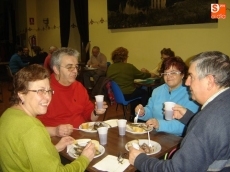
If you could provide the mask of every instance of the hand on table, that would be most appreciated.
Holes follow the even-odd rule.
[[[67,137],[62,137],[61,139],[55,146],[58,152],[59,152],[65,149],[67,145],[73,144],[75,141],[75,139],[69,136],[65,136]]]
[[[96,150],[95,145],[91,142],[89,142],[83,150],[81,154],[82,155],[86,156],[91,162],[93,158],[94,158]]]
[[[145,111],[144,107],[140,104],[136,106],[135,110],[135,114],[137,114],[138,112],[139,111],[139,116],[144,116],[145,112]],[[140,112],[139,110],[140,109]]]
[[[148,126],[150,126],[156,129],[160,128],[159,127],[159,123],[157,119],[153,118],[152,118],[150,119],[146,122],[147,127]]]
[[[138,150],[136,149],[132,146],[130,146],[129,149],[129,160],[130,164],[134,165],[135,160],[138,155],[142,153],[146,153],[141,149]]]
[[[173,118],[178,119],[182,118],[186,112],[187,110],[187,109],[181,106],[176,104],[173,108]]]
[[[71,134],[73,131],[73,126],[69,124],[63,124],[56,127],[56,134],[57,136],[62,137],[66,136],[71,135]]]

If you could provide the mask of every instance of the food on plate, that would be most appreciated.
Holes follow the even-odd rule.
[[[96,150],[99,151],[99,145],[100,145],[98,141],[96,140],[91,140],[92,143],[94,143]]]
[[[87,123],[82,123],[81,125],[82,129],[88,129],[89,128],[89,124]]]
[[[154,147],[152,147],[154,146],[150,147],[145,143],[141,144],[140,145],[138,140],[137,140],[133,140],[129,142],[128,141],[127,146],[128,150],[130,146],[132,146],[136,149],[139,149],[139,147],[143,150],[145,150],[143,151],[147,154],[150,154],[154,152]]]
[[[74,149],[75,151],[74,155],[77,157],[80,156],[83,150],[86,146],[88,143],[80,143],[76,142],[75,145]],[[98,141],[96,140],[91,140],[91,142],[95,144],[96,151],[95,155],[97,155],[101,154],[100,150],[99,149],[100,146]]]
[[[106,124],[103,122],[95,122],[93,128],[95,130],[96,130],[101,127],[108,127],[108,124]]]
[[[134,132],[144,132],[144,129],[139,127],[134,127],[132,128]]]
[[[131,124],[127,124],[126,126],[128,130],[135,132],[143,132],[152,130],[152,127],[145,125],[147,124],[141,123],[129,123]]]

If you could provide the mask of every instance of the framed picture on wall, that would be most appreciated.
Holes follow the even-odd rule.
[[[218,0],[107,0],[108,22],[108,29],[119,29],[124,28],[143,27],[155,26],[174,25],[191,24],[208,23],[215,23],[219,20],[211,18],[211,4],[218,3]]]

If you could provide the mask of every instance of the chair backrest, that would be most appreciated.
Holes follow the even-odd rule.
[[[7,74],[9,78],[9,79],[13,79],[13,75],[9,66],[7,65],[6,64]]]
[[[114,96],[116,103],[122,104],[126,104],[124,103],[126,102],[123,94],[120,88],[116,82],[112,81],[111,80],[111,85]]]

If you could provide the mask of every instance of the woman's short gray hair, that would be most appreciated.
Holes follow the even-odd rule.
[[[52,53],[50,64],[50,68],[51,66],[52,70],[55,65],[58,69],[60,66],[60,65],[62,57],[68,55],[68,56],[72,56],[76,58],[78,60],[79,55],[80,55],[78,51],[74,49],[66,47],[63,47],[59,49]]]
[[[203,52],[195,56],[190,62],[190,64],[192,63],[196,63],[196,71],[198,75],[198,78],[201,79],[207,76],[208,75],[213,75],[215,79],[215,83],[221,87],[229,87],[230,85],[230,63],[229,56],[226,55],[221,52],[217,51],[206,51],[208,52]]]

